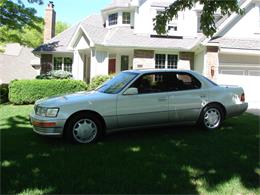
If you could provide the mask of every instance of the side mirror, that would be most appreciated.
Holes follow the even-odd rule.
[[[132,88],[128,88],[124,93],[124,95],[134,95],[138,94],[138,89],[134,87],[130,87]]]

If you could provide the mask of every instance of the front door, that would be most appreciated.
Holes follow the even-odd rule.
[[[109,59],[108,72],[110,74],[114,74],[116,71],[116,59]]]
[[[168,123],[168,105],[169,101],[168,94],[165,89],[165,85],[164,80],[165,76],[164,73],[153,73],[151,74],[147,74],[143,75],[134,82],[130,87],[134,87],[138,89],[138,94],[134,95],[124,95],[122,94],[118,96],[117,110],[118,122],[119,127],[126,127],[158,124],[163,123]]]

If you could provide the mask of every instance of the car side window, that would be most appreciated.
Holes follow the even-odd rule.
[[[168,91],[175,91],[186,90],[197,89],[201,88],[201,83],[195,77],[188,73],[182,73],[184,72],[179,73],[175,73],[173,72],[168,74],[168,82],[167,80],[168,87]]]
[[[167,75],[164,73],[150,73],[152,74],[147,74],[143,75],[134,82],[130,87],[134,87],[138,89],[138,94],[156,93],[165,92],[167,91]]]

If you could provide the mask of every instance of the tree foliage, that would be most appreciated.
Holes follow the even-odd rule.
[[[189,9],[193,8],[196,3],[203,5],[203,7],[200,20],[200,28],[205,35],[209,37],[209,36],[213,36],[213,35],[216,31],[216,27],[214,17],[214,12],[215,14],[218,10],[220,11],[222,15],[229,15],[234,12],[238,13],[239,14],[243,14],[243,10],[239,8],[238,1],[236,0],[176,0],[168,7],[162,13],[158,14],[154,20],[155,24],[154,25],[154,30],[159,34],[166,34],[167,32],[166,27],[168,23],[172,20],[172,18],[177,16],[179,11],[184,11],[185,9]]]
[[[55,35],[61,34],[60,33],[62,32],[70,27],[70,25],[64,22],[58,21],[56,22]]]
[[[37,33],[41,34],[43,29],[42,27],[43,19],[35,15],[37,11],[33,8],[25,7],[24,3],[20,0],[0,0],[0,34],[1,32],[0,42],[4,43],[7,42],[17,42],[29,46],[33,46],[37,43],[30,43],[33,42],[38,42],[34,40],[30,40],[30,34],[37,34]],[[26,0],[30,3],[35,3],[42,4],[44,0]],[[29,36],[27,37],[21,36],[22,32]],[[33,38],[37,38],[34,35]],[[38,39],[42,39],[39,36]]]
[[[29,47],[36,47],[43,43],[43,22],[38,22],[40,23],[34,24],[38,26],[36,27],[42,29],[39,31],[34,28],[30,27],[31,26],[26,25],[21,29],[8,29],[6,26],[0,27],[0,32],[1,36],[0,39],[0,43],[4,44],[9,43],[20,43],[21,45],[25,45]]]

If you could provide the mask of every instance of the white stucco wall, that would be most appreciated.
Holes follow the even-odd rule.
[[[225,32],[225,31],[220,34],[222,36],[240,38],[244,37],[247,38],[251,37],[252,38],[259,38],[260,40],[260,12],[259,8],[260,4],[252,4],[252,8],[243,16],[242,16],[240,20],[236,22],[236,20],[235,20],[234,24],[230,24],[231,29]]]
[[[147,0],[142,3],[141,3],[139,8],[136,9],[134,17],[135,21],[135,33],[148,34],[156,34],[156,32],[152,29],[154,28],[153,23],[153,18],[155,18],[157,14],[157,11],[164,10],[164,7],[160,6],[157,6],[153,4],[154,0]],[[197,32],[197,15],[196,11],[187,9],[183,12],[179,12],[178,14],[178,18],[170,23],[178,25],[177,26],[177,31],[169,31],[168,33],[169,35],[178,36],[183,36],[192,37],[196,36]],[[168,2],[170,3],[175,1],[173,0],[164,0],[164,2]]]
[[[205,69],[204,66],[204,62],[205,50],[204,50],[200,51],[201,52],[195,54],[194,59],[194,70],[202,74],[204,74]]]

